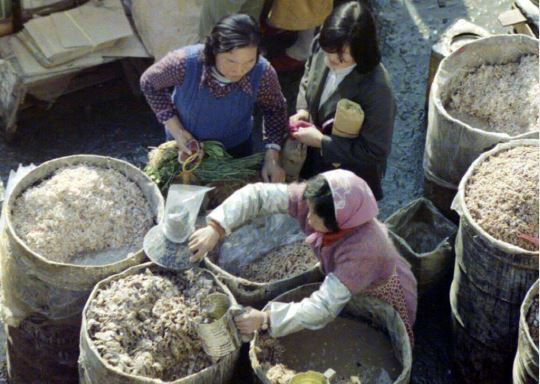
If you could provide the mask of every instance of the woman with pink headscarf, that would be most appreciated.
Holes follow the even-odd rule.
[[[283,184],[251,184],[237,191],[207,216],[208,225],[196,231],[190,238],[189,246],[193,254],[192,261],[199,260],[216,246],[220,238],[250,219],[260,215],[286,212],[297,219],[307,236],[306,240],[312,247],[326,276],[319,289],[308,298],[296,303],[271,302],[263,312],[253,309],[235,319],[241,334],[251,334],[257,330],[268,330],[271,336],[279,337],[304,329],[319,329],[335,319],[353,295],[369,295],[392,305],[403,320],[412,343],[412,326],[416,318],[417,296],[416,282],[408,262],[397,252],[384,227],[376,218],[378,209],[374,195],[365,181],[350,171],[334,170],[315,176],[304,183],[287,185]]]

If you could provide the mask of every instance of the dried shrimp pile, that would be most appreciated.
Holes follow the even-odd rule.
[[[52,177],[25,191],[17,198],[13,211],[13,222],[15,231],[32,250],[51,260],[59,262],[72,262],[85,254],[110,249],[127,247],[129,253],[141,249],[144,236],[153,224],[153,215],[149,204],[139,187],[125,176],[116,170],[83,165],[59,169]]]
[[[260,257],[240,270],[239,276],[248,280],[260,282],[269,282],[278,280],[292,276],[306,271],[313,267],[317,261],[315,254],[309,245],[302,241],[277,248]]]
[[[492,65],[482,65],[461,77],[455,79],[454,91],[450,97],[448,108],[449,112],[456,117],[468,122],[477,128],[514,135],[539,129],[539,109],[540,87],[538,70],[539,62],[538,56],[533,55],[521,56],[520,62]],[[482,126],[474,122],[480,121]]]
[[[519,146],[497,154],[488,158],[477,168],[468,181],[465,190],[465,202],[474,220],[486,231],[495,238],[531,251],[538,251],[538,246],[529,241],[523,239],[520,235],[527,235],[537,239],[539,234],[539,157],[538,146]]]

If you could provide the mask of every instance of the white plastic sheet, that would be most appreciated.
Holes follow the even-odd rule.
[[[256,260],[273,249],[281,246],[304,240],[305,236],[298,223],[295,219],[285,214],[277,214],[258,218],[238,229],[228,236],[221,246],[219,253],[219,265],[232,273],[239,273],[240,269]]]

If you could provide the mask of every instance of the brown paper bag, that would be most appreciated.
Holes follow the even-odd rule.
[[[332,131],[332,135],[347,138],[354,138],[358,137],[361,128],[364,120],[364,112],[359,104],[348,99],[341,99],[337,104],[335,116]]]
[[[348,99],[341,99],[337,104],[335,116],[332,129],[332,135],[347,138],[354,138],[358,137],[364,120],[364,112],[359,104]],[[332,164],[335,168],[339,168],[342,164],[338,163],[334,163]]]

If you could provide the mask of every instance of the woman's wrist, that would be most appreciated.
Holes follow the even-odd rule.
[[[208,223],[208,225],[214,229],[218,235],[219,239],[220,239],[225,235],[225,231],[221,225],[217,222],[213,220],[209,220]]]
[[[187,130],[183,127],[178,117],[174,115],[174,117],[168,120],[164,123],[165,127],[178,143],[182,143],[186,140],[184,140],[184,136],[191,136]]]
[[[277,163],[279,160],[279,151],[276,151],[278,150],[272,148],[268,148],[265,153],[265,162],[275,162],[277,165]]]

